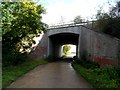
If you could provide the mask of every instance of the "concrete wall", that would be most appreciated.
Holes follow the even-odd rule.
[[[58,50],[59,53],[59,48],[56,48],[60,46],[53,47],[56,46],[52,44],[55,44],[51,42],[49,36],[61,33],[72,33],[77,34],[79,35],[78,42],[78,43],[77,47],[78,45],[77,52],[78,52],[77,54],[79,58],[85,50],[88,54],[88,58],[92,59],[91,60],[96,62],[100,64],[101,66],[101,67],[110,65],[119,66],[120,66],[120,57],[118,60],[118,53],[120,50],[120,40],[105,34],[98,33],[92,30],[86,28],[82,26],[77,26],[73,27],[57,28],[50,30],[48,30],[48,32],[44,34],[43,38],[41,40],[35,50],[30,53],[29,57],[33,59],[39,59],[44,58],[51,54],[52,54],[52,53],[54,49]],[[56,53],[57,55],[57,50]],[[120,56],[120,53],[119,54]]]
[[[55,35],[53,34],[66,33],[70,33],[79,34],[81,29],[80,30],[81,26],[75,26],[77,27],[70,26],[72,27],[65,27],[57,28],[49,29],[47,33],[48,36]]]
[[[91,58],[91,60],[96,62],[100,64],[101,66],[101,67],[110,65],[114,65],[116,66],[120,65],[120,60],[118,60],[117,55],[118,55],[118,51],[120,46],[120,40],[117,39],[113,37],[111,37],[108,35],[95,32],[84,27],[82,27],[81,29],[82,31],[81,30],[82,35],[81,33],[80,44],[80,54],[84,53],[84,51],[87,51],[88,55],[88,58]]]
[[[28,57],[30,58],[28,59],[39,59],[46,58],[47,57],[48,45],[48,39],[47,34],[44,34],[38,45],[34,48],[36,49],[31,52],[30,53]]]
[[[49,37],[49,36],[62,33],[67,33],[80,34],[80,28],[81,26],[74,27],[72,26],[70,27],[63,27],[59,28],[49,29],[47,33],[44,34],[38,45],[39,46],[36,46],[35,50],[34,50],[31,52],[30,53],[28,56],[30,59],[38,59],[45,58],[50,55],[52,55],[53,51],[56,51],[54,52],[56,56],[60,56],[60,50],[61,46],[59,45],[52,45],[54,44]]]
[[[47,33],[49,40],[48,43],[49,41],[48,45],[49,43],[48,48],[48,55],[52,55],[52,56],[56,57],[60,57],[61,56],[60,52],[61,52],[60,48],[61,50],[61,45],[68,44],[75,44],[77,47],[79,45],[78,41],[80,40],[78,40],[79,38],[76,40],[75,38],[74,41],[69,38],[69,41],[65,42],[64,39],[68,38],[67,37],[67,35],[62,37],[64,37],[63,39],[61,36],[61,40],[64,40],[61,42],[63,43],[59,43],[53,42],[51,41],[55,38],[58,38],[57,35],[62,34],[69,34],[78,35],[78,37],[79,37],[81,29],[80,30],[81,26],[77,26],[75,27],[71,26],[69,27],[63,27],[57,28],[49,29]],[[49,37],[53,36],[55,37],[51,39],[50,37],[49,39]],[[76,37],[72,36],[70,37],[74,38]],[[78,51],[77,49],[77,54],[80,54],[78,52]],[[76,55],[78,56],[80,55],[78,55]],[[59,39],[58,40],[59,42]],[[53,55],[52,54],[53,52]]]

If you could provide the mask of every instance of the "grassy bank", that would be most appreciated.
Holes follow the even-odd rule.
[[[7,67],[2,69],[2,88],[4,88],[14,81],[19,77],[23,75],[37,66],[43,64],[47,64],[48,62],[44,60],[30,60],[32,61],[27,61],[21,64],[20,65]]]
[[[120,69],[114,67],[108,68],[93,68],[93,66],[89,64],[89,68],[84,67],[84,65],[73,63],[72,65],[75,70],[83,77],[94,87],[97,88],[118,88],[120,90]],[[87,62],[85,65],[87,66]]]

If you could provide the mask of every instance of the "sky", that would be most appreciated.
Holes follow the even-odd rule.
[[[109,9],[109,6],[107,2],[109,1],[112,5],[115,5],[115,2],[120,0],[41,0],[37,3],[43,4],[42,5],[46,10],[46,14],[43,14],[42,17],[43,17],[42,21],[46,23],[51,26],[51,25],[55,25],[65,23],[72,23],[75,17],[80,15],[83,19],[87,20],[91,20],[94,19],[96,14],[97,14],[97,10],[102,6],[103,8],[101,9],[105,10],[106,13]]]

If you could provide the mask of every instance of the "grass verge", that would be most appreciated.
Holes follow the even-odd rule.
[[[48,62],[44,60],[29,60],[31,61],[27,61],[19,65],[15,66],[6,67],[2,69],[2,88],[4,88],[8,86],[9,85],[19,77],[23,75],[37,66],[43,64],[47,64]]]
[[[118,88],[118,90],[120,90],[120,77],[118,73],[120,73],[120,69],[112,68],[86,68],[79,64],[72,64],[73,68],[83,77],[94,87],[97,88]]]

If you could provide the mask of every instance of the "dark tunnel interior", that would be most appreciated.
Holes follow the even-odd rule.
[[[53,57],[57,58],[61,57],[61,51],[62,45],[69,44],[77,45],[76,46],[76,56],[78,52],[77,53],[78,43],[79,34],[69,33],[59,33],[61,34],[56,34],[49,36],[49,55]]]

